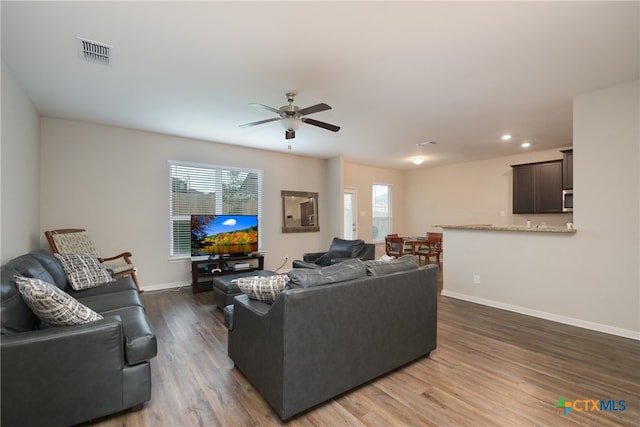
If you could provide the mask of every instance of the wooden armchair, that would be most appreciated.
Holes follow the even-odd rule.
[[[114,278],[118,278],[124,276],[131,276],[139,293],[143,292],[140,288],[137,277],[135,267],[131,261],[132,252],[124,252],[112,257],[103,258],[99,256],[85,229],[59,229],[57,230],[45,231],[45,235],[53,253],[65,254],[82,253],[87,253],[95,255],[101,263],[104,263],[106,268],[112,271]]]

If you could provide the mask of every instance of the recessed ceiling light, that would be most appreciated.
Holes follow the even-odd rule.
[[[420,156],[417,156],[412,158],[412,162],[416,165],[419,165],[423,163],[424,161],[424,157]]]
[[[511,139],[513,137],[509,134],[504,134],[501,138],[502,140],[507,141]]]
[[[523,142],[521,145],[522,148],[527,148],[531,146],[532,145],[528,142]]]

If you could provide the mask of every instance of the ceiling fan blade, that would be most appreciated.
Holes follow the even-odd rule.
[[[242,128],[250,127],[266,123],[270,122],[275,121],[281,120],[280,116],[276,118],[272,118],[254,122],[240,125],[238,126]]]
[[[336,132],[340,130],[340,127],[338,126],[323,122],[308,118],[301,118],[301,120],[305,123],[320,127],[331,131]]]
[[[291,130],[285,130],[285,138],[288,139],[286,140],[295,138],[295,131]]]
[[[320,103],[315,105],[298,110],[298,114],[302,115],[302,116],[314,113],[328,110],[332,108],[328,105],[324,103]]]
[[[256,107],[262,108],[275,113],[279,115],[281,114],[281,111],[272,107],[263,104],[257,103],[249,103],[249,105]]]

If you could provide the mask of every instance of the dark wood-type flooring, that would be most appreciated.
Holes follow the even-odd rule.
[[[440,296],[439,303],[438,346],[429,357],[423,358],[295,417],[286,424],[292,426],[640,426],[640,342]],[[227,334],[220,311],[213,305],[211,291],[193,295],[188,287],[178,290],[144,293],[142,297],[158,339],[158,356],[152,362],[152,399],[138,412],[127,411],[85,424],[99,426],[270,426],[284,424],[227,357]],[[566,415],[554,408],[560,397],[568,401],[601,399],[625,402],[626,411],[571,411]]]

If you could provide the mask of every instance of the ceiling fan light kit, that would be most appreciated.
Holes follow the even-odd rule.
[[[301,109],[293,104],[295,96],[295,94],[291,92],[286,94],[288,105],[283,106],[278,109],[257,103],[250,103],[249,105],[255,106],[269,111],[278,114],[278,118],[267,119],[255,122],[240,125],[240,127],[250,127],[274,121],[280,121],[280,123],[285,130],[285,139],[291,139],[295,138],[295,131],[300,128],[303,123],[312,125],[335,132],[341,129],[335,125],[308,118],[307,119],[306,115],[332,109],[329,105],[322,103]]]

